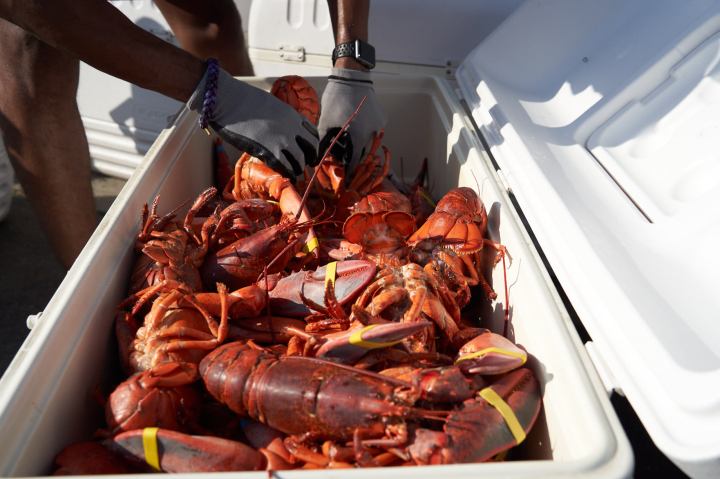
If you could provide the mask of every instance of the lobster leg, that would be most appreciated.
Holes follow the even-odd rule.
[[[227,291],[224,285],[218,283],[218,292],[221,299],[221,318],[219,326],[215,326],[215,322],[207,311],[193,301],[191,296],[187,295],[185,296],[201,313],[206,320],[208,325],[215,335],[215,337],[205,340],[199,340],[189,341],[181,340],[165,343],[161,349],[167,352],[171,352],[180,351],[186,349],[212,349],[223,343],[227,337],[228,331],[228,320]]]
[[[374,316],[378,316],[387,308],[391,305],[397,302],[408,295],[408,291],[399,286],[393,286],[386,289],[374,297],[367,308],[367,311]]]
[[[475,253],[472,257],[468,255],[464,255],[460,257],[467,270],[470,274],[470,278],[466,277],[465,278],[470,286],[480,285],[485,293],[488,299],[493,300],[497,298],[497,294],[492,287],[478,269],[476,265],[480,264],[479,254]],[[475,261],[472,260],[474,256]]]
[[[196,199],[185,216],[183,225],[184,229],[189,236],[195,240],[196,244],[201,244],[202,240],[196,235],[192,227],[192,222],[197,214],[217,193],[217,188],[211,187],[201,193]]]

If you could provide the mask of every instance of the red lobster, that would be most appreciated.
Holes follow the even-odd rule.
[[[448,375],[454,383],[443,383],[443,376],[427,373],[424,383],[433,387],[424,390],[411,383],[314,358],[280,356],[247,343],[238,342],[225,344],[204,358],[200,365],[201,374],[209,394],[238,413],[257,419],[280,431],[297,436],[286,441],[286,446],[323,438],[342,441],[353,440],[356,461],[361,465],[377,464],[367,457],[365,448],[383,448],[415,463],[466,462],[483,461],[519,442],[534,423],[540,408],[539,387],[533,375],[527,368],[513,371],[487,387],[479,377]],[[465,402],[458,410],[435,410],[415,406],[420,400]],[[441,421],[446,424],[443,431],[422,428],[417,430],[407,425],[420,421]],[[513,420],[503,416],[495,406],[488,406],[488,400],[498,404],[497,396],[515,412]],[[426,441],[426,431],[433,432],[433,442]],[[511,429],[507,436],[496,431]]]
[[[498,252],[495,263],[499,262],[507,253],[504,246],[486,238],[488,220],[485,207],[476,192],[467,187],[453,188],[438,202],[435,210],[426,221],[408,240],[408,244],[421,250],[430,251],[438,245],[453,250],[457,255],[457,262],[445,257],[449,265],[472,286],[481,284],[489,299],[495,299],[497,295],[482,274],[482,262],[481,251],[487,245]]]

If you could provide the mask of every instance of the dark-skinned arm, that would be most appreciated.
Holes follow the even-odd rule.
[[[368,32],[369,0],[328,0],[328,4],[330,12],[334,36],[336,45],[359,39],[368,42]],[[338,59],[335,65],[338,68],[346,68],[364,71],[368,70],[353,58],[345,57]]]
[[[44,42],[58,49],[72,53],[81,60],[104,72],[137,85],[163,94],[183,102],[188,100],[203,76],[205,69],[203,61],[139,28],[109,2],[94,0],[0,0],[0,16],[33,34]]]
[[[322,140],[320,149],[322,154],[330,139],[365,97],[365,102],[360,112],[347,130],[347,139],[342,141],[343,148],[338,148],[337,152],[352,170],[364,154],[367,146],[371,141],[373,134],[378,132],[385,126],[385,116],[375,94],[370,72],[352,57],[342,57],[337,59],[329,77],[322,99],[321,116],[318,129]],[[369,42],[368,35],[369,0],[328,0],[336,45],[357,40]]]
[[[129,82],[187,103],[191,110],[205,115],[211,127],[223,138],[238,148],[262,159],[287,176],[301,174],[306,159],[311,163],[317,154],[318,139],[315,127],[288,105],[266,92],[234,78],[225,70],[218,68],[216,81],[208,81],[211,69],[206,69],[205,62],[137,27],[111,4],[103,0],[0,0],[0,16],[28,31],[49,45],[76,55],[79,59],[104,72]],[[203,108],[205,95],[213,108]]]

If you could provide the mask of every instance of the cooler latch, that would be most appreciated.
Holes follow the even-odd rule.
[[[618,383],[610,368],[608,367],[596,345],[592,340],[585,343],[585,347],[594,366],[609,397],[614,392],[624,396],[624,393]]]
[[[296,62],[305,62],[305,51],[304,47],[300,46],[296,46],[280,44],[279,48],[280,54],[279,52],[280,57],[283,61]]]

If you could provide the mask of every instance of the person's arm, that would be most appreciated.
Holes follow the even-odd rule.
[[[368,42],[368,32],[369,0],[328,0],[328,4],[330,12],[334,36],[336,45],[359,39]],[[334,67],[352,69],[365,71],[368,70],[354,59],[347,57],[338,59]]]
[[[86,63],[104,72],[134,84],[187,103],[190,109],[201,114],[221,137],[240,149],[262,159],[288,177],[301,174],[306,160],[312,164],[317,154],[318,139],[316,128],[289,106],[267,92],[238,80],[221,68],[213,69],[214,78],[210,78],[205,62],[137,27],[118,10],[105,0],[0,0],[0,16],[35,35],[44,42],[58,49],[70,52]]]
[[[0,0],[0,16],[37,36],[42,41],[56,48],[70,52],[83,61],[104,72],[142,87],[155,91],[184,102],[188,100],[203,76],[205,69],[203,61],[139,28],[107,1],[89,0]]]
[[[367,147],[372,142],[373,134],[378,133],[385,125],[385,116],[375,94],[370,72],[360,63],[352,57],[342,57],[337,59],[333,67],[321,100],[321,115],[318,128],[321,140],[319,154],[322,156],[331,139],[364,98],[366,102],[347,130],[347,139],[341,140],[341,146],[333,149],[338,160],[342,160],[349,164],[348,169],[352,170],[364,155]],[[369,42],[368,36],[369,0],[328,0],[336,45],[357,40]]]

